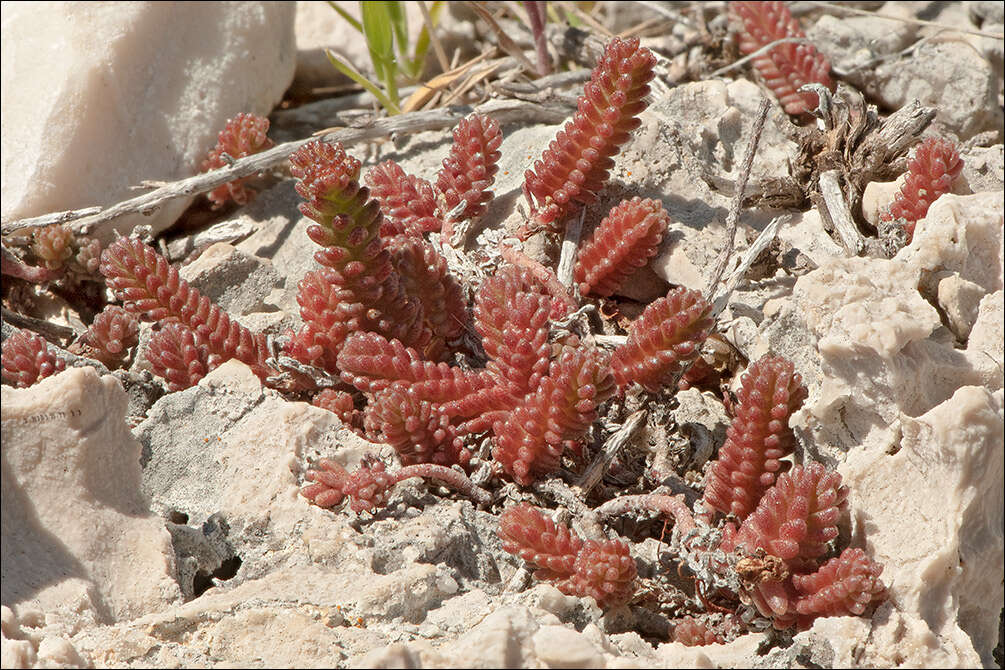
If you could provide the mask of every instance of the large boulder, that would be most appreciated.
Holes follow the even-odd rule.
[[[296,57],[293,4],[276,2],[218,3],[82,3],[47,2],[41,3],[4,3],[2,18],[2,217],[4,221],[94,205],[106,206],[139,194],[134,188],[143,180],[174,180],[195,174],[228,118],[245,111],[266,115],[279,100],[292,80]],[[119,219],[114,226],[123,231],[143,222],[158,231],[170,226],[191,200],[184,198],[170,202],[148,216],[138,214]],[[105,228],[101,237],[112,238],[111,228]]]

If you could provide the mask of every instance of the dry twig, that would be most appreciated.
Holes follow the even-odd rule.
[[[706,290],[706,298],[710,301],[732,255],[740,210],[742,206],[744,191],[749,178],[754,158],[770,105],[767,99],[762,99],[751,128],[749,138],[734,196],[726,221],[726,231],[727,243],[717,260]]]
[[[229,166],[173,182],[154,190],[111,206],[97,213],[85,215],[70,212],[52,214],[45,217],[61,216],[66,225],[76,232],[85,234],[124,215],[138,213],[148,214],[155,211],[166,202],[207,192],[236,179],[265,171],[285,161],[295,151],[308,142],[316,139],[349,145],[397,134],[409,134],[452,127],[473,111],[493,117],[501,123],[533,120],[545,123],[558,123],[568,118],[568,108],[564,106],[532,103],[523,101],[491,100],[473,109],[468,106],[458,106],[418,112],[377,119],[361,128],[328,128],[313,137],[281,144],[269,150],[236,160]],[[18,230],[46,225],[37,223],[40,217],[2,223],[2,234],[6,235]]]

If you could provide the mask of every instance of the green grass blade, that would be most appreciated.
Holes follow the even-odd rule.
[[[397,90],[397,62],[394,50],[394,29],[392,24],[390,3],[382,1],[372,1],[360,2],[363,28],[376,75],[383,83],[389,97],[394,103],[395,108],[399,105]]]
[[[409,74],[414,79],[418,79],[424,68],[426,57],[429,51],[431,38],[427,28],[424,24],[415,43],[413,56],[409,63]],[[444,0],[435,0],[429,7],[430,22],[435,29],[438,22],[439,15],[444,5]]]
[[[372,0],[360,3],[363,30],[367,43],[372,62],[379,77],[383,80],[387,68],[394,59],[394,35],[386,2]]]
[[[362,34],[363,28],[359,21],[349,14],[335,2],[333,0],[329,0],[328,4],[344,19],[356,30]]]
[[[382,91],[380,87],[369,80],[335,55],[331,50],[326,49],[325,52],[329,60],[334,67],[357,83],[373,95],[384,108],[391,114],[400,114],[400,106],[394,102]]]
[[[409,36],[407,18],[401,2],[397,1],[388,1],[383,3],[385,4],[393,32],[397,55],[400,61],[406,60],[408,53]]]

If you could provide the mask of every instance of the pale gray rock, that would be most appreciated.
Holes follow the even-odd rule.
[[[617,161],[625,167],[614,172],[614,178],[634,186],[622,190],[624,194],[647,196],[650,188],[663,203],[672,219],[663,245],[650,264],[653,271],[670,284],[703,291],[717,258],[727,243],[724,224],[730,201],[728,195],[738,177],[753,117],[764,95],[756,85],[746,80],[727,82],[717,80],[683,84],[672,89],[664,97],[656,99],[642,117],[643,123],[634,141],[624,148]],[[750,184],[789,177],[789,162],[795,159],[798,147],[789,138],[785,127],[791,123],[780,108],[773,106],[768,116],[751,172]],[[736,237],[736,250],[740,254],[774,215],[770,212],[762,211],[742,216]],[[723,187],[723,193],[712,189],[708,183]]]
[[[584,634],[561,625],[546,625],[540,627],[531,638],[537,660],[550,668],[572,668],[601,667],[604,662],[603,654]]]
[[[282,280],[271,263],[239,251],[232,245],[225,242],[219,242],[209,247],[194,261],[182,267],[179,272],[179,276],[232,316],[240,316],[259,311],[271,311],[265,301],[274,288],[282,284]]]
[[[969,186],[970,191],[976,193],[988,191],[1000,191],[1005,190],[1005,147],[1001,143],[990,147],[976,147],[961,154],[963,165],[962,173]]]
[[[280,2],[198,3],[176,6],[150,2],[128,4],[48,2],[27,5],[3,4],[2,217],[4,221],[94,205],[106,206],[135,196],[140,180],[170,181],[195,174],[228,119],[241,112],[269,113],[289,85],[295,64],[294,5]],[[107,241],[113,239],[112,229],[124,231],[145,223],[156,232],[168,228],[191,201],[187,197],[165,204],[152,215],[130,214],[98,232]]]
[[[366,452],[380,449],[353,435],[331,412],[303,403],[288,402],[263,386],[246,365],[232,359],[209,374],[195,387],[167,395],[151,408],[147,419],[134,430],[143,447],[143,488],[153,500],[153,508],[166,518],[183,513],[197,527],[217,513],[231,528],[227,540],[244,563],[242,571],[265,571],[264,556],[279,551],[268,560],[279,563],[284,551],[285,539],[309,508],[297,491],[303,458],[316,457],[317,450],[335,451],[335,445],[343,445],[332,457],[349,464]]]
[[[883,215],[887,213],[904,183],[906,179],[906,173],[893,182],[869,182],[863,192],[861,206],[863,218],[874,227],[878,227]]]
[[[964,140],[984,131],[1001,129],[1002,113],[996,102],[998,95],[997,77],[993,68],[982,54],[952,41],[923,43],[907,58],[884,62],[879,65],[863,84],[863,91],[888,109],[897,109],[915,100],[937,109],[937,122]]]
[[[957,653],[966,666],[988,665],[998,637],[997,618],[1002,606],[1003,592],[1000,567],[1003,559],[1003,418],[1002,391],[992,393],[983,387],[963,386],[951,398],[917,418],[901,416],[899,433],[883,449],[854,448],[839,470],[850,490],[853,542],[863,543],[872,557],[885,567],[883,576],[901,616],[921,620],[943,649]]]
[[[843,79],[861,88],[871,75],[876,64],[909,46],[917,33],[917,25],[909,22],[854,15],[840,17],[824,14],[807,31],[807,36],[818,50],[828,57],[834,70],[841,73]],[[879,12],[885,16],[898,16],[904,18],[914,18],[911,9],[903,4],[887,3]]]
[[[46,611],[64,608],[105,623],[131,619],[176,602],[181,595],[173,578],[174,559],[169,536],[161,521],[150,513],[149,503],[140,490],[140,446],[131,435],[124,420],[128,398],[117,380],[110,375],[100,376],[91,368],[72,368],[23,390],[3,385],[3,603],[16,608],[36,607]]]
[[[972,19],[976,22],[995,24],[1002,24],[1005,20],[1005,9],[1001,3],[993,0],[974,0],[961,3],[966,7]]]
[[[779,228],[778,238],[800,252],[814,264],[818,266],[830,259],[843,257],[847,255],[846,251],[825,231],[823,222],[817,209],[813,208],[807,211],[794,214],[790,220]]]

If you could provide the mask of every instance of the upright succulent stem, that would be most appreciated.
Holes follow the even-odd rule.
[[[671,385],[684,366],[698,357],[701,345],[713,327],[713,322],[709,315],[711,308],[698,292],[682,288],[672,290],[664,297],[653,301],[632,325],[626,343],[615,350],[611,363],[615,380],[622,389],[636,382],[650,392],[658,392],[661,388]]]
[[[930,205],[942,195],[951,191],[953,182],[962,171],[963,165],[956,147],[951,141],[928,136],[918,147],[908,165],[907,177],[890,208],[881,218],[886,221],[901,220],[910,240],[913,236],[917,222],[926,217]]]
[[[242,158],[271,148],[273,144],[266,134],[269,128],[269,119],[250,113],[241,113],[228,121],[224,129],[219,133],[218,143],[201,165],[200,171],[204,172],[229,165],[225,155],[232,159]],[[230,182],[211,191],[207,196],[215,210],[222,207],[229,199],[240,205],[246,204],[255,193],[245,185],[249,178],[242,178]]]
[[[269,355],[266,336],[252,332],[239,324],[210,300],[179,277],[178,271],[153,249],[136,239],[120,238],[103,251],[100,269],[108,285],[123,302],[126,309],[138,314],[146,320],[157,321],[173,317],[193,330],[206,344],[210,352],[224,360],[235,358],[249,365],[256,375],[264,379],[275,372],[265,363]]]
[[[558,230],[562,219],[582,205],[594,202],[614,166],[613,157],[629,137],[629,133],[640,125],[638,116],[647,105],[645,98],[649,92],[648,82],[653,78],[655,58],[649,50],[640,47],[638,38],[623,40],[615,37],[607,46],[579,100],[577,112],[530,170],[525,173],[524,192],[531,206],[531,218],[523,233],[528,234],[540,228]]]
[[[803,84],[818,83],[833,90],[833,84],[829,75],[830,65],[828,59],[809,44],[784,43],[778,45],[753,60],[754,66],[782,105],[786,112],[793,115],[804,114],[818,105],[817,94],[798,90]],[[779,1],[760,2],[729,2],[729,12],[743,26],[739,31],[739,45],[741,53],[748,55],[775,41],[788,37],[805,38],[805,34],[785,4]]]
[[[581,248],[574,271],[574,276],[582,295],[592,294],[605,297],[612,295],[634,271],[643,266],[655,255],[662,240],[669,222],[669,216],[659,201],[635,197],[619,204],[603,219],[590,238]]]
[[[710,470],[706,484],[704,500],[707,505],[725,514],[731,513],[743,521],[751,513],[783,468],[782,458],[792,453],[795,446],[795,436],[788,424],[792,414],[799,409],[807,396],[807,392],[792,363],[783,358],[765,356],[752,365],[743,376],[734,419],[727,433],[727,438]]]

